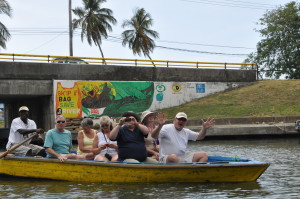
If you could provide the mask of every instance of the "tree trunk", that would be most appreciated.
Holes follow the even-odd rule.
[[[154,67],[156,67],[155,63],[153,62],[149,54],[147,54],[147,56],[151,61]]]
[[[100,45],[99,41],[97,41],[97,44],[99,48],[101,55],[103,59],[102,61],[104,65],[105,63],[106,65],[106,61],[105,61],[103,52]]]

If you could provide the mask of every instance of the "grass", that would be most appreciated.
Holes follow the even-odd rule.
[[[213,118],[249,117],[279,116],[295,116],[300,115],[300,80],[265,80],[251,83],[251,85],[230,91],[214,94],[180,106],[158,110],[158,112],[162,112],[166,114],[168,119],[173,119],[177,112],[183,111],[188,115],[189,119],[195,119],[212,117]]]

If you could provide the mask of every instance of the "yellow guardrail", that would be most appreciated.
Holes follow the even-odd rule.
[[[133,59],[108,58],[88,57],[61,56],[47,55],[20,54],[4,53],[0,53],[0,61],[11,61],[18,62],[16,61],[36,62],[59,63],[65,63],[88,64],[95,64],[118,65],[142,66],[161,67],[183,67],[206,68],[214,68],[235,69],[244,69],[257,70],[257,63],[232,63],[210,62],[181,61],[157,60]]]

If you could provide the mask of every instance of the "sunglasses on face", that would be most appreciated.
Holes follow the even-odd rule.
[[[105,124],[101,125],[101,127],[108,127],[110,125],[108,124]]]
[[[177,120],[185,122],[188,120],[184,118],[177,118]]]
[[[57,123],[65,123],[65,121],[57,121]]]

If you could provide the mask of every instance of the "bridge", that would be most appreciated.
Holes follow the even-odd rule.
[[[155,84],[160,81],[166,85],[176,83],[199,82],[206,86],[204,92],[200,91],[203,96],[213,93],[248,85],[249,83],[257,80],[257,70],[255,65],[251,64],[234,63],[194,62],[151,60],[156,64],[154,65],[148,60],[122,59],[113,59],[105,58],[105,65],[102,58],[72,57],[76,59],[84,60],[85,64],[71,63],[58,63],[52,60],[57,58],[68,59],[62,56],[8,54],[0,53],[0,103],[4,104],[5,127],[8,128],[13,118],[18,117],[18,108],[24,105],[28,106],[30,110],[30,118],[36,121],[38,127],[46,129],[54,128],[54,117],[56,113],[55,100],[56,90],[54,82],[58,80],[62,82],[75,81],[102,81],[125,82],[151,82]]]

